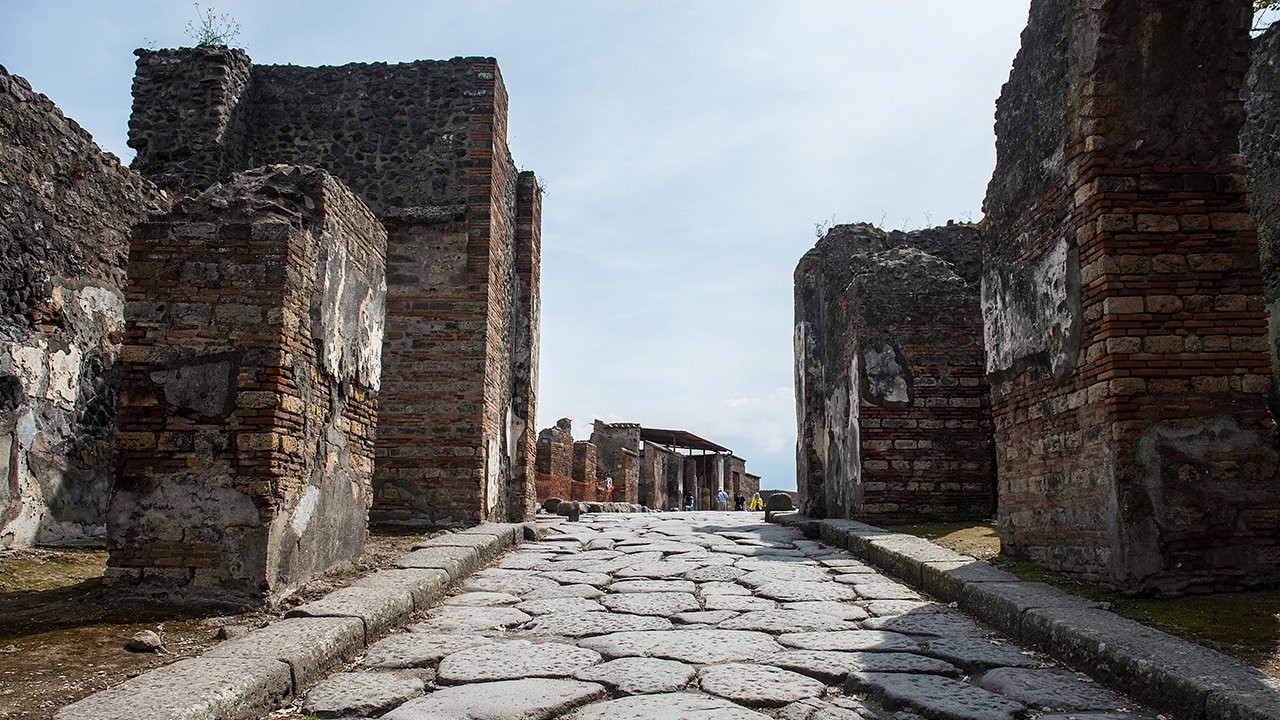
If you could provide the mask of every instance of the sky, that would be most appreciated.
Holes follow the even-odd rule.
[[[486,56],[497,57],[510,97],[509,143],[518,167],[537,171],[546,186],[543,221],[541,370],[537,427],[570,417],[578,439],[588,438],[593,419],[689,430],[733,449],[768,488],[795,488],[795,419],[792,368],[792,271],[821,228],[834,223],[871,222],[891,230],[981,219],[980,205],[994,164],[993,106],[1019,46],[1029,0],[576,0],[493,0],[378,2],[223,0],[210,5],[240,23],[239,45],[259,64],[319,65]],[[29,81],[126,163],[133,156],[126,144],[135,48],[190,45],[183,28],[198,17],[192,3],[131,0],[0,0],[0,64]]]

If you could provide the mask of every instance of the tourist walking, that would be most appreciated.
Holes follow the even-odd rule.
[[[723,488],[717,493],[718,509],[722,511],[726,510],[729,497],[727,493]]]
[[[756,492],[750,502],[748,509],[751,511],[762,511],[764,508],[764,503],[759,492]]]

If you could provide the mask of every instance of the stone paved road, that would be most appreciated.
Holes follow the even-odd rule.
[[[1089,680],[997,638],[965,616],[923,597],[846,554],[806,539],[795,530],[762,523],[760,513],[701,513],[587,516],[538,542],[525,544],[477,574],[419,624],[374,644],[357,670],[332,676],[310,691],[303,708],[322,717],[384,717],[393,720],[464,720],[559,718],[582,720],[670,718],[724,719],[851,720],[878,718],[957,720],[1149,718],[1148,714]]]

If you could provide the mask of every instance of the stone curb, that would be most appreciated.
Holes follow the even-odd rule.
[[[551,522],[530,522],[517,524],[486,524],[424,541],[395,563],[397,567],[376,571],[315,601],[293,608],[281,619],[236,639],[220,643],[199,656],[157,668],[63,708],[54,715],[54,720],[233,720],[263,717],[383,636],[406,623],[413,613],[435,604],[466,577],[523,540],[544,538]]]
[[[774,523],[795,527],[829,545],[842,548],[944,602],[952,603],[1018,642],[1038,648],[1062,662],[1082,670],[1100,682],[1127,693],[1157,709],[1188,720],[1274,720],[1280,717],[1280,681],[1211,649],[1165,634],[1106,610],[1098,604],[1039,583],[1023,582],[993,565],[947,550],[919,537],[891,532],[854,520],[815,520],[793,513],[774,515]]]

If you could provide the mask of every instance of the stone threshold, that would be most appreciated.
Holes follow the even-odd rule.
[[[816,520],[794,513],[774,513],[771,521],[797,528],[831,546],[842,548],[943,602],[951,603],[1020,643],[1040,649],[1065,664],[1081,670],[1099,682],[1181,719],[1192,720],[1275,720],[1280,717],[1280,681],[1216,651],[1167,634],[1118,615],[1093,602],[1041,583],[1025,582],[992,564],[959,554],[916,536],[890,532],[856,520]]]
[[[553,519],[515,524],[485,524],[421,541],[390,568],[377,570],[313,602],[289,610],[283,618],[238,638],[220,643],[199,656],[160,667],[85,698],[58,711],[53,720],[240,720],[262,717],[297,696],[377,640],[408,623],[411,616],[434,605],[464,579],[523,541],[544,538]]]

